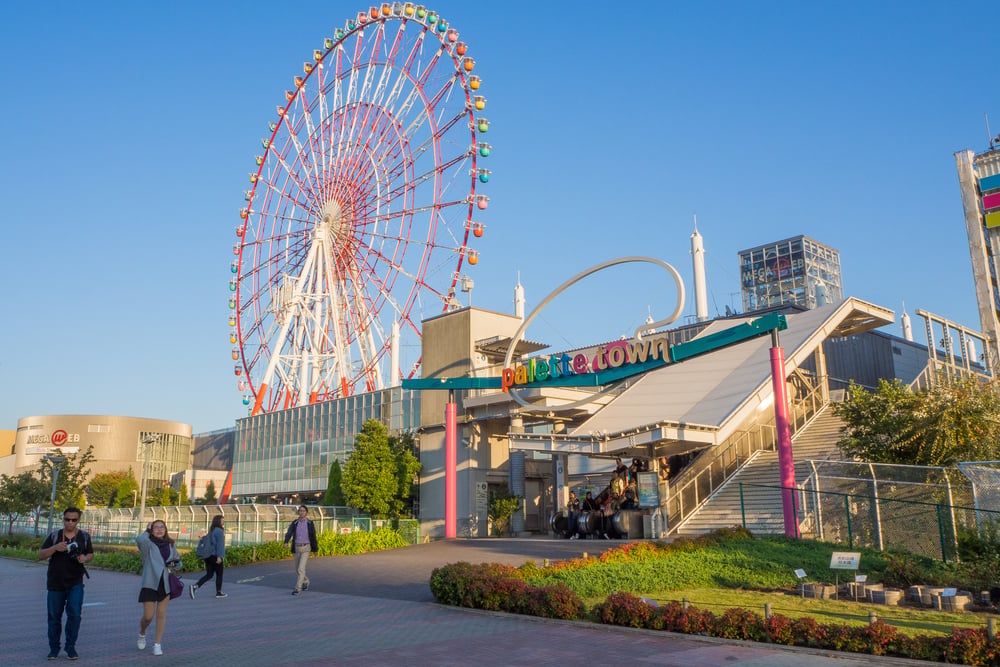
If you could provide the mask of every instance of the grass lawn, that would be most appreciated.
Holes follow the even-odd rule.
[[[873,609],[881,619],[907,634],[924,634],[949,635],[953,626],[964,628],[984,627],[990,614],[972,613],[951,613],[901,606],[875,605],[861,602],[813,599],[777,592],[769,592],[735,589],[705,588],[692,588],[660,593],[646,594],[642,596],[661,602],[688,600],[692,605],[720,614],[728,608],[742,607],[763,615],[764,603],[771,603],[773,612],[793,618],[811,616],[821,623],[840,623],[859,626],[868,624],[868,612]],[[584,600],[590,605],[603,601],[600,597]]]

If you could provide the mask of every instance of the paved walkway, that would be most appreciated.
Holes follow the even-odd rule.
[[[716,642],[573,623],[551,622],[446,607],[431,603],[322,592],[312,589],[298,598],[268,585],[227,584],[228,599],[215,599],[211,592],[192,601],[186,596],[171,602],[162,657],[152,657],[150,647],[143,653],[134,647],[139,613],[137,576],[96,570],[86,585],[85,608],[78,648],[82,664],[136,664],[237,666],[308,665],[530,665],[631,664],[694,667],[724,665],[859,667],[880,661],[875,658],[838,658],[784,650],[768,646]],[[45,613],[45,566],[0,558],[0,661],[4,666],[46,664]],[[326,559],[312,563],[316,570],[334,567],[340,559]],[[246,578],[243,568],[226,571],[235,580]],[[280,563],[289,572],[292,564]]]
[[[615,540],[558,540],[542,538],[437,541],[407,548],[354,556],[311,560],[308,569],[313,591],[413,601],[433,601],[428,584],[433,569],[444,564],[462,561],[475,562],[495,562],[518,566],[531,559],[541,564],[545,557],[553,561],[575,557],[585,552],[595,555],[626,542]],[[243,567],[233,574],[233,581],[290,590],[296,581],[290,562],[271,562]]]

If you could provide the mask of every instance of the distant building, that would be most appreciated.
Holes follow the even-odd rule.
[[[992,145],[989,151],[975,155],[969,149],[955,154],[956,161],[970,251],[970,256],[982,330],[988,342],[986,365],[993,369],[1000,356],[1000,280],[1000,147]]]
[[[91,475],[132,469],[136,479],[141,479],[144,467],[150,489],[169,483],[173,474],[191,467],[191,425],[166,420],[120,416],[98,415],[47,415],[19,418],[15,439],[15,471],[18,473],[37,469],[42,456],[36,452],[40,448],[77,447],[81,453],[93,446],[94,461],[89,466]]]
[[[193,468],[199,470],[228,471],[232,469],[233,454],[236,431],[235,427],[231,427],[193,435]]]
[[[742,299],[744,312],[785,305],[796,305],[809,309],[840,301],[843,297],[840,259],[838,250],[801,235],[739,251]]]

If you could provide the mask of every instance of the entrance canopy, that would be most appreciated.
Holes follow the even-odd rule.
[[[770,380],[770,339],[765,336],[652,371],[642,376],[569,434],[508,433],[510,449],[597,456],[610,455],[634,448],[652,445],[667,446],[666,454],[677,454],[720,443],[744,423],[755,411],[768,409],[774,400]],[[893,323],[895,319],[893,311],[853,298],[848,298],[840,303],[786,316],[788,327],[780,336],[786,355],[785,377],[812,356],[826,339],[855,335]],[[750,319],[716,320],[697,336],[695,340]]]

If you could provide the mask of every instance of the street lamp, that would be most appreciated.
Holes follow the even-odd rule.
[[[157,441],[157,437],[151,434],[148,434],[141,439],[143,446],[143,464],[141,474],[141,489],[140,491],[141,501],[140,509],[137,518],[139,519],[141,528],[141,522],[144,517],[146,498],[146,489],[148,472],[147,471],[149,460],[149,456],[150,446]]]
[[[52,472],[52,484],[50,500],[50,508],[48,520],[48,534],[52,533],[56,497],[57,485],[61,465],[66,461],[66,457],[60,454],[50,453],[43,456],[50,464]]]

